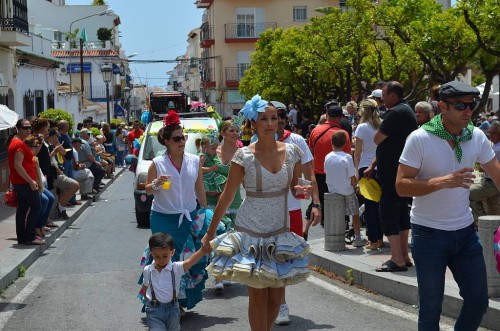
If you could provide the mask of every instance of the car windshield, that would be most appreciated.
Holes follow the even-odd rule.
[[[210,118],[190,118],[188,119],[181,119],[181,124],[184,128],[184,132],[189,136],[186,145],[185,152],[195,154],[197,154],[195,143],[196,138],[201,137],[204,135],[211,134],[218,135],[217,125],[214,119]],[[152,160],[154,157],[163,155],[165,153],[166,147],[160,144],[157,138],[158,132],[163,125],[163,121],[156,121],[151,123],[143,142],[144,146],[143,157],[144,160]]]

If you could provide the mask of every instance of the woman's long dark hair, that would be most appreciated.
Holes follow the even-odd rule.
[[[8,137],[5,144],[6,144],[7,149],[8,148],[13,138],[17,135],[18,131],[23,125],[24,122],[29,120],[23,119],[19,119],[16,123],[15,128],[12,129],[12,132]]]

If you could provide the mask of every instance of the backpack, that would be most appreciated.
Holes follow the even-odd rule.
[[[494,252],[497,264],[497,270],[500,274],[500,225],[499,227],[495,233],[494,236]]]

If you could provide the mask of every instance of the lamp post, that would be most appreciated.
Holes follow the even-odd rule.
[[[106,85],[106,96],[107,116],[107,123],[110,123],[110,115],[109,94],[109,84],[111,81],[113,72],[113,68],[108,64],[104,64],[101,68],[103,79]]]
[[[127,85],[125,88],[124,86],[123,93],[125,102],[126,118],[126,122],[127,124],[130,120],[129,108],[130,108],[129,100],[131,92],[131,90]]]
[[[110,8],[109,8],[104,11],[100,12],[80,18],[75,20],[70,23],[69,37],[68,40],[70,47],[69,46],[70,51],[69,64],[70,70],[69,74],[70,84],[69,82],[70,88],[70,96],[72,92],[72,79],[71,72],[72,68],[71,65],[72,61],[71,51],[72,25],[77,22],[91,17],[98,16],[110,15],[114,13],[112,9]],[[81,71],[84,68],[80,68]]]

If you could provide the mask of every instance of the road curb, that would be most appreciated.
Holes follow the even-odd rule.
[[[310,241],[313,250],[309,257],[309,264],[313,266],[317,266],[348,279],[347,270],[352,270],[351,276],[354,284],[361,285],[386,297],[411,305],[418,306],[418,290],[416,278],[413,270],[409,278],[407,273],[383,273],[375,272],[373,266],[360,262],[345,255],[345,254],[329,252],[324,250],[324,239]],[[449,286],[445,286],[444,298],[442,308],[442,314],[455,319],[458,317],[463,301],[459,294],[458,289]],[[481,326],[493,330],[497,330],[500,323],[500,298],[494,298],[489,300],[489,307],[483,319]]]
[[[0,253],[0,291],[3,291],[19,278],[19,267],[22,266],[27,269],[65,232],[91,204],[94,201],[87,200],[66,221],[55,221],[60,226],[51,231],[50,236],[44,238],[48,244],[37,246],[23,245],[15,248],[11,247],[3,249]],[[115,172],[115,178],[108,180],[102,190],[95,196],[99,198],[102,193],[128,168],[118,168]]]

